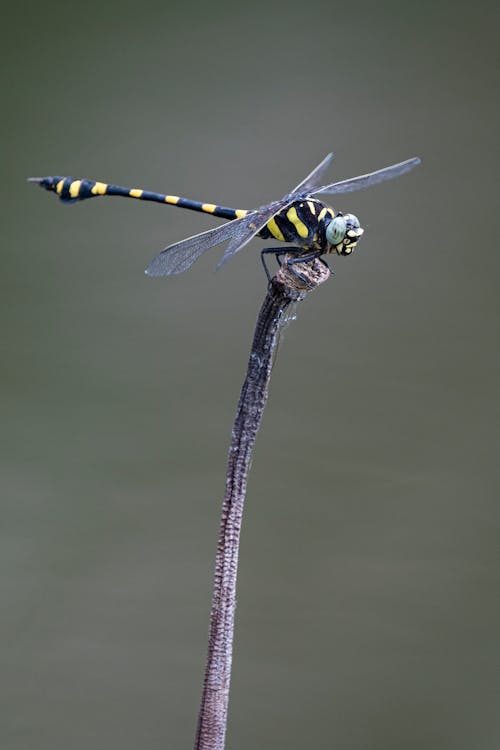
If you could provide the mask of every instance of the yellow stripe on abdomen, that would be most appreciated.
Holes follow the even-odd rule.
[[[307,226],[301,221],[297,214],[296,208],[292,206],[287,212],[286,215],[287,219],[293,224],[298,234],[302,238],[306,238],[309,234],[309,230]]]
[[[180,200],[179,196],[167,195],[165,197],[165,202],[169,204],[176,205],[179,201]]]
[[[92,188],[90,192],[94,195],[105,195],[107,190],[108,185],[105,183],[100,182],[96,182]]]
[[[141,189],[130,189],[129,192],[129,196],[133,198],[141,198],[143,194],[144,191]]]
[[[77,198],[79,194],[82,180],[76,180],[72,182],[71,183],[69,187],[69,193],[72,199],[73,198]]]

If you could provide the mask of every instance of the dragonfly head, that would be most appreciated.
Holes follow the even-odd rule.
[[[339,213],[331,219],[326,226],[325,233],[326,238],[329,244],[333,246],[331,252],[335,251],[341,255],[349,255],[364,232],[360,225],[359,219],[354,214],[344,214]]]

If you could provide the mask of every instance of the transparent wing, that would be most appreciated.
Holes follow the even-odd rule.
[[[149,276],[162,276],[179,274],[189,269],[200,256],[208,249],[229,239],[230,241],[222,258],[217,266],[217,270],[251,241],[254,236],[264,227],[271,218],[288,205],[299,195],[307,195],[311,194],[330,164],[334,155],[330,152],[316,168],[289,193],[281,199],[250,213],[245,217],[231,221],[219,227],[193,236],[169,246],[151,261],[145,272]]]
[[[292,190],[288,195],[309,195],[317,191],[313,189],[321,184],[321,179],[333,160],[333,153],[329,153],[315,169]]]
[[[255,212],[252,212],[243,218],[230,221],[223,225],[190,237],[169,246],[151,261],[145,272],[148,276],[163,276],[179,274],[189,269],[198,258],[207,250],[231,238],[237,239],[241,235],[247,236],[246,227],[251,222]],[[252,237],[254,233],[252,229]]]
[[[260,208],[253,214],[252,219],[247,228],[233,237],[217,267],[217,270],[245,246],[249,243],[254,236],[267,224],[269,220],[299,197],[309,195],[315,192],[314,187],[320,182],[321,178],[330,165],[333,159],[333,153],[329,153],[314,170],[291,191],[278,201],[273,202]]]
[[[366,188],[384,181],[392,179],[408,172],[421,163],[421,159],[416,157],[374,172],[327,185],[312,190],[311,193],[320,194],[334,194],[347,193]]]
[[[252,213],[251,217],[245,217],[250,219],[249,223],[238,234],[233,236],[223,256],[217,266],[217,270],[252,240],[252,239],[268,222],[268,221],[291,202],[288,195],[284,198],[262,207]]]
[[[193,236],[169,246],[154,258],[146,270],[146,274],[153,276],[162,276],[179,274],[189,269],[198,258],[207,250],[225,241],[230,240],[225,252],[216,269],[218,269],[250,242],[255,235],[279,212],[300,197],[319,193],[336,194],[350,192],[368,187],[404,174],[420,164],[420,158],[414,158],[368,174],[320,187],[316,187],[323,174],[330,165],[334,154],[328,154],[312,172],[289,193],[280,200],[268,204],[240,219],[232,220],[221,226]]]

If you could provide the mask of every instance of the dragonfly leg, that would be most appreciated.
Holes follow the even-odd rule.
[[[266,248],[261,251],[261,261],[265,271],[267,278],[270,283],[271,279],[271,275],[265,260],[265,255],[269,254],[274,255],[280,267],[282,264],[281,258],[288,253],[296,253],[298,254],[304,251],[303,248],[297,247],[280,247],[278,248]],[[296,271],[292,269],[293,273],[297,275]]]
[[[298,279],[307,284],[308,284],[308,279],[295,268],[293,266],[298,263],[309,262],[318,259],[325,267],[329,269],[328,265],[321,256],[321,252],[316,251],[305,255],[299,255],[295,258],[290,259],[286,261],[287,266]],[[300,250],[303,252],[303,249]]]

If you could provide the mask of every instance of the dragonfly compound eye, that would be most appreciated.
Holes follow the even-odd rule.
[[[337,245],[343,242],[347,229],[347,217],[339,214],[332,219],[328,224],[326,228],[326,240],[332,245]]]
[[[346,232],[348,236],[353,237],[359,237],[363,234],[364,230],[361,228],[359,220],[355,215],[351,214],[347,214],[343,217],[346,219]]]

